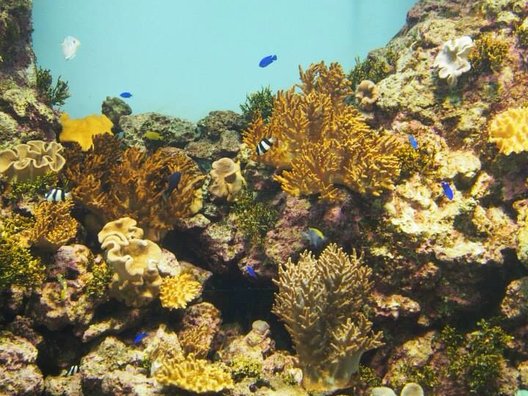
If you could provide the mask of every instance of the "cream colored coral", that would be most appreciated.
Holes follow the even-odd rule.
[[[173,385],[185,390],[198,393],[217,392],[234,387],[233,381],[228,372],[223,369],[220,365],[214,364],[202,359],[195,359],[194,354],[189,354],[184,360],[172,359],[165,360],[155,374],[156,380],[163,385]]]
[[[18,144],[13,148],[0,151],[0,172],[10,179],[22,181],[25,180],[31,180],[38,176],[42,176],[49,172],[57,172],[61,170],[67,160],[59,153],[64,149],[62,145],[56,142],[47,142],[39,140],[33,140],[23,144]]]
[[[528,107],[522,107],[520,108],[511,108],[503,112],[496,115],[489,124],[489,141],[496,143],[501,153],[507,155],[514,153],[518,153],[528,150]]]
[[[212,180],[209,190],[213,195],[220,198],[224,198],[231,202],[235,199],[236,195],[246,184],[245,180],[241,173],[240,164],[227,157],[225,157],[213,162],[210,173]]]
[[[379,90],[376,84],[369,80],[363,80],[356,88],[355,97],[359,108],[366,111],[372,111],[376,102],[379,97]]]
[[[161,285],[160,292],[160,299],[163,307],[173,309],[185,308],[188,303],[200,295],[201,291],[201,285],[190,273],[183,273],[178,276],[164,278]]]
[[[471,49],[474,45],[470,36],[463,36],[458,38],[449,40],[443,44],[442,48],[435,58],[433,66],[439,69],[438,72],[438,76],[442,79],[446,79],[449,86],[455,86],[459,76],[471,69],[471,63],[467,60]]]
[[[158,296],[161,283],[161,278],[158,271],[158,265],[162,259],[162,252],[160,247],[152,241],[142,239],[143,231],[136,226],[137,222],[131,218],[125,217],[106,224],[97,236],[105,253],[106,262],[111,265],[115,272],[113,276],[110,289],[113,296],[131,306],[141,306],[147,304]]]

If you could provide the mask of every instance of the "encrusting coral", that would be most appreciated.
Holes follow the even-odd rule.
[[[177,276],[163,278],[160,288],[160,299],[161,303],[164,308],[174,309],[185,308],[188,303],[200,295],[201,291],[201,283],[194,279],[192,275],[188,273],[183,273]]]
[[[39,140],[33,140],[23,144],[19,144],[12,148],[0,151],[0,172],[10,179],[20,181],[32,180],[39,176],[43,176],[47,173],[52,172],[59,172],[65,164],[65,159],[62,155],[63,146],[55,141],[47,142]]]
[[[192,353],[182,359],[175,358],[162,360],[161,367],[156,371],[154,376],[158,382],[164,385],[173,385],[185,390],[198,393],[219,392],[225,389],[233,388],[234,384],[230,374],[219,365],[207,361],[203,359],[196,359]]]
[[[212,168],[210,172],[212,180],[208,190],[215,196],[221,198],[225,198],[227,201],[232,202],[240,191],[246,184],[246,182],[241,173],[240,164],[227,157],[224,157],[212,163]]]
[[[162,252],[160,247],[152,241],[143,239],[143,230],[135,226],[137,222],[131,218],[125,217],[106,224],[98,235],[101,247],[105,252],[105,260],[113,269],[114,273],[110,287],[110,291],[113,296],[131,306],[142,306],[147,304],[159,295],[159,290],[162,280],[159,274],[158,267],[162,259]]]
[[[528,108],[523,107],[519,108],[511,108],[494,116],[489,125],[489,141],[497,144],[499,151],[503,154],[508,155],[512,153],[519,153],[523,151],[528,151]]]
[[[78,227],[78,222],[70,214],[73,204],[71,201],[56,202],[43,201],[37,207],[35,211],[35,222],[32,228],[28,230],[27,237],[29,242],[33,245],[46,250],[55,251],[60,247],[75,238]]]
[[[164,148],[148,154],[136,148],[121,149],[119,141],[111,135],[105,134],[94,137],[94,147],[85,154],[73,148],[67,150],[68,164],[65,168],[64,174],[72,186],[72,198],[89,209],[101,225],[118,218],[127,216],[137,219],[147,238],[153,241],[159,241],[163,236],[179,219],[193,215],[202,208],[202,192],[201,187],[204,177],[196,163],[181,150],[170,147]],[[177,188],[168,196],[164,196],[168,186],[167,178],[176,171],[182,174]]]
[[[186,309],[182,321],[182,328],[178,334],[181,345],[185,353],[192,353],[199,358],[206,358],[213,343],[213,341],[219,330],[222,322],[219,310],[211,304],[206,302],[195,304]]]
[[[285,323],[287,329],[291,336],[299,358],[299,363],[303,373],[303,386],[310,391],[332,391],[350,386],[351,377],[359,368],[359,361],[364,352],[382,345],[381,334],[372,332],[372,325],[366,314],[372,284],[369,279],[371,272],[370,268],[362,264],[361,259],[355,253],[348,255],[334,244],[330,244],[317,259],[309,252],[302,253],[297,264],[290,259],[279,267],[279,274],[276,283],[279,288],[273,310]]]
[[[347,186],[362,194],[380,195],[383,191],[392,188],[400,172],[400,163],[396,155],[401,145],[394,136],[373,131],[368,126],[359,112],[352,106],[346,104],[345,99],[353,94],[350,84],[340,66],[335,62],[328,67],[322,62],[311,66],[304,72],[300,69],[300,93],[293,87],[286,91],[279,91],[274,102],[273,113],[266,124],[259,116],[250,125],[244,137],[244,143],[253,150],[253,155],[256,159],[255,147],[264,138],[274,138],[275,142],[269,151],[258,157],[259,161],[276,167],[283,172],[275,177],[283,190],[293,195],[320,194],[322,199],[335,200],[341,196],[336,184]]]
[[[59,140],[62,142],[75,142],[79,144],[84,152],[93,147],[93,138],[95,135],[108,133],[111,134],[111,130],[113,126],[112,122],[104,115],[98,115],[94,114],[78,119],[71,119],[67,113],[62,113],[60,117],[60,122],[62,126],[62,130],[59,136]]]

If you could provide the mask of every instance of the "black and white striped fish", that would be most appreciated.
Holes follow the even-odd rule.
[[[80,369],[79,365],[72,365],[66,373],[65,376],[71,376],[77,374],[80,370]]]
[[[64,201],[70,197],[71,193],[67,192],[66,192],[61,188],[53,188],[45,194],[45,199],[48,201],[53,202],[57,202]]]
[[[275,142],[275,139],[272,137],[268,138],[264,138],[257,144],[256,148],[256,152],[258,156],[265,154],[272,146]]]

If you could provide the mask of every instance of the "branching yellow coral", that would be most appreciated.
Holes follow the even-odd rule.
[[[27,236],[30,243],[43,249],[54,251],[72,240],[76,235],[78,227],[78,223],[70,214],[73,203],[70,201],[56,202],[43,201],[37,207],[35,213],[35,223],[29,231]]]
[[[163,307],[173,309],[185,308],[188,303],[200,295],[201,291],[201,283],[194,279],[192,275],[188,273],[183,273],[178,276],[164,278],[160,288],[160,299]]]
[[[140,227],[144,229],[147,239],[158,242],[167,231],[171,229],[178,219],[190,216],[200,210],[202,205],[202,192],[201,187],[204,177],[196,163],[181,150],[170,147],[159,149],[150,155],[135,148],[129,148],[123,151],[119,146],[118,140],[108,134],[94,137],[94,148],[84,154],[75,149],[67,149],[68,164],[65,170],[65,175],[72,185],[72,195],[75,200],[90,210],[102,224],[117,218],[128,216],[138,220]],[[177,188],[167,198],[164,194],[168,185],[167,178],[176,171],[181,172],[181,179]]]
[[[254,149],[263,138],[274,138],[275,142],[269,151],[258,157],[259,161],[276,167],[284,172],[274,177],[286,192],[295,195],[320,194],[322,199],[333,200],[339,198],[341,194],[336,186],[342,184],[363,194],[379,195],[385,190],[391,189],[400,172],[400,162],[396,156],[402,144],[385,134],[376,133],[370,129],[359,112],[345,103],[345,98],[353,93],[340,65],[333,63],[328,67],[322,62],[311,66],[305,72],[300,68],[301,84],[297,86],[302,92],[297,92],[295,86],[286,91],[279,91],[274,101],[273,112],[267,123],[258,117],[251,124],[244,137],[244,143],[253,150],[253,158],[258,158]]]
[[[489,141],[496,143],[501,153],[507,155],[514,153],[518,153],[528,150],[528,108],[523,107],[519,108],[512,108],[496,115],[489,124]]]
[[[309,252],[303,252],[297,264],[290,259],[279,267],[279,276],[276,283],[279,287],[273,310],[284,322],[295,346],[303,374],[303,386],[310,391],[329,391],[349,387],[352,373],[358,372],[360,356],[366,351],[381,346],[381,333],[372,333],[372,323],[366,318],[372,284],[369,279],[371,271],[355,253],[348,255],[334,244],[330,244],[317,259]]]
[[[71,119],[67,113],[62,113],[60,117],[60,122],[62,126],[62,130],[59,136],[59,140],[62,142],[75,142],[79,144],[84,152],[93,147],[93,136],[100,134],[111,133],[112,123],[105,115],[98,115],[94,114],[78,119]]]
[[[163,385],[173,385],[185,390],[198,393],[219,392],[225,389],[233,388],[234,384],[230,374],[219,365],[207,361],[202,359],[196,359],[193,354],[189,354],[184,360],[172,359],[167,359],[163,361],[161,367],[155,372],[155,377],[158,382]]]

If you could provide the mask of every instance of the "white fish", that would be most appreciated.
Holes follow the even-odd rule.
[[[69,192],[65,192],[63,189],[59,188],[52,188],[51,190],[46,193],[44,197],[48,201],[52,202],[56,202],[65,201],[65,200],[70,198],[71,197],[71,193]]]
[[[256,152],[258,156],[265,154],[271,147],[275,142],[275,139],[272,137],[268,138],[264,138],[257,144],[256,148]]]
[[[66,37],[65,37],[61,45],[64,58],[67,60],[70,60],[74,58],[79,47],[81,43],[78,39],[72,36],[68,36]]]

